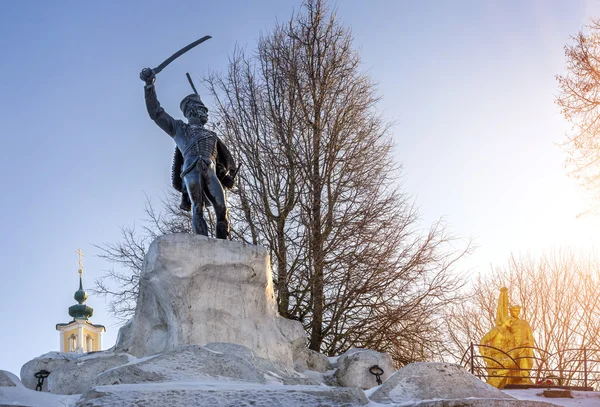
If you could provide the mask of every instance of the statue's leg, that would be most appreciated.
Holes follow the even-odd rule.
[[[228,212],[226,204],[225,195],[222,186],[217,177],[213,165],[207,169],[205,181],[204,191],[206,195],[211,202],[214,208],[217,222],[216,227],[216,239],[228,239],[229,235],[229,225]]]
[[[192,205],[192,226],[195,233],[201,235],[208,236],[208,228],[203,216],[203,181],[200,172],[197,168],[195,168],[185,175],[184,180]]]

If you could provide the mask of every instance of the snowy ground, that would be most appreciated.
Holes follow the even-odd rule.
[[[505,393],[515,398],[523,400],[539,401],[543,401],[561,406],[570,407],[600,407],[600,392],[572,391],[571,393],[573,397],[572,399],[566,398],[549,398],[537,396],[544,391],[540,389],[528,389],[524,390],[504,390]]]
[[[100,386],[98,390],[116,391],[121,394],[128,393],[133,394],[142,391],[152,391],[171,390],[171,397],[175,394],[185,397],[186,392],[203,392],[210,390],[212,394],[211,406],[231,406],[233,401],[231,397],[232,393],[240,392],[250,394],[259,391],[269,399],[269,392],[272,396],[283,393],[285,388],[287,395],[285,401],[276,397],[269,400],[265,400],[270,406],[303,407],[311,405],[311,401],[320,404],[318,400],[305,399],[301,401],[290,396],[294,390],[301,391],[304,386],[285,386],[273,384],[265,385],[246,383],[237,383],[218,381],[191,381],[187,382],[149,383],[134,385],[127,384],[112,386]],[[80,395],[68,396],[62,396],[38,392],[20,387],[1,387],[0,392],[0,406],[18,405],[23,406],[58,407],[74,407]],[[504,390],[506,394],[521,400],[542,401],[560,406],[573,407],[600,407],[600,392],[572,392],[574,399],[545,398],[536,395],[543,391],[536,389],[529,389],[527,390]],[[371,402],[365,407],[390,407],[390,405]],[[323,385],[323,390],[327,392],[327,387]],[[365,393],[371,393],[373,388]]]

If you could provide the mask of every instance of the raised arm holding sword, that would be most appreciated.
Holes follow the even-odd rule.
[[[197,93],[189,77],[194,93],[187,96],[180,102],[180,108],[188,122],[175,119],[163,110],[158,101],[154,84],[157,74],[176,58],[201,43],[212,37],[206,36],[183,48],[154,69],[146,68],[141,71],[140,77],[145,83],[145,99],[149,116],[159,127],[173,138],[177,146],[173,169],[174,187],[183,193],[182,209],[192,210],[192,224],[195,233],[208,236],[208,228],[203,216],[205,197],[213,205],[216,217],[216,239],[227,239],[229,235],[229,222],[227,205],[223,188],[232,189],[237,171],[234,160],[226,147],[214,132],[205,128],[208,118],[208,110]],[[189,199],[186,203],[186,193]]]

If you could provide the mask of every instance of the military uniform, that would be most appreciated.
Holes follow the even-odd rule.
[[[187,193],[191,199],[193,214],[193,227],[195,232],[199,234],[208,235],[207,225],[203,217],[203,209],[205,196],[214,207],[217,220],[216,233],[216,238],[227,239],[229,235],[229,222],[223,186],[230,188],[234,185],[235,163],[229,151],[213,131],[206,129],[202,124],[194,123],[188,123],[175,119],[165,112],[158,101],[153,83],[145,86],[145,97],[147,109],[150,117],[157,125],[173,138],[177,146],[173,169],[173,185],[183,194]],[[192,94],[183,99],[180,106],[184,113],[188,102],[198,103],[204,106],[198,95]]]

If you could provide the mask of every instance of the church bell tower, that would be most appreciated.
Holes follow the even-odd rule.
[[[79,267],[78,271],[79,275],[79,288],[75,293],[74,298],[78,303],[71,306],[68,311],[73,320],[67,323],[60,323],[56,325],[56,329],[60,332],[60,352],[76,352],[81,353],[99,351],[102,349],[102,333],[106,331],[105,326],[93,324],[89,321],[93,314],[93,309],[89,306],[84,304],[88,297],[87,293],[84,291],[82,282],[83,264],[83,254],[81,250],[77,250]]]

